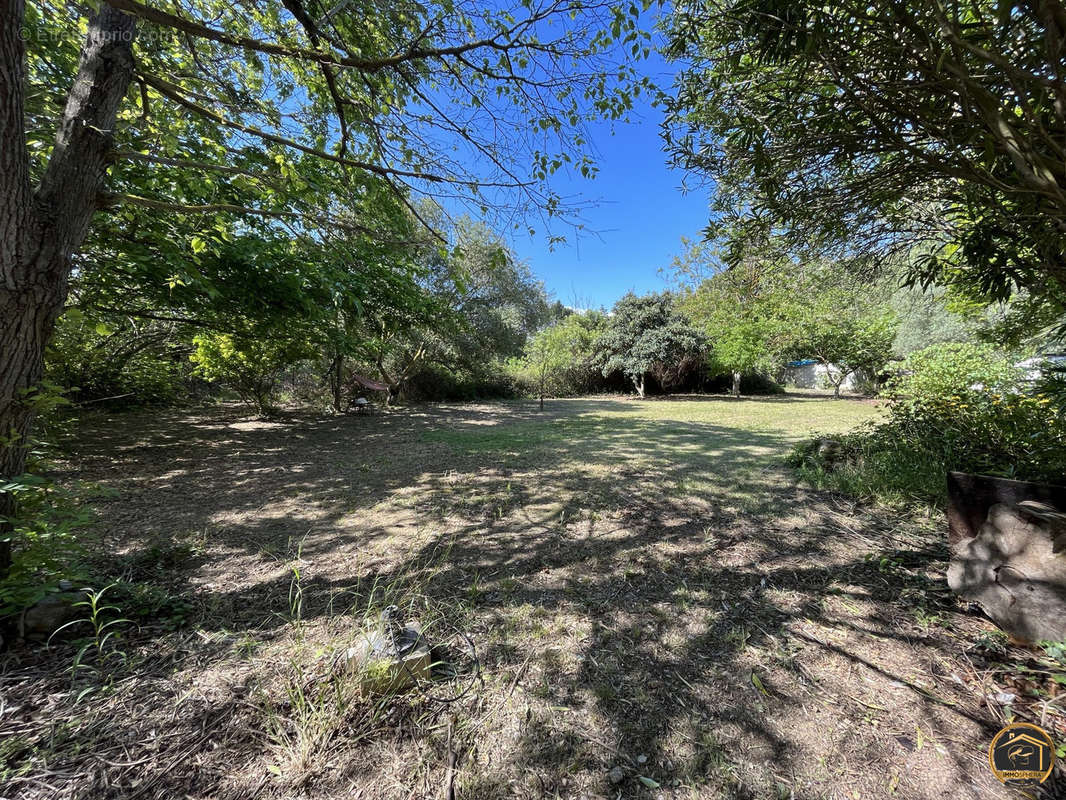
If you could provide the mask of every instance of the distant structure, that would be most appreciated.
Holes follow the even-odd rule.
[[[785,365],[782,382],[787,386],[803,389],[824,389],[833,387],[828,378],[829,370],[840,371],[834,364],[827,366],[813,359],[803,359],[790,362]],[[841,385],[842,391],[858,391],[862,376],[857,372],[852,372],[845,379]]]

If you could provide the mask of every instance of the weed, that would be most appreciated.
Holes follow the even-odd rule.
[[[108,612],[120,612],[119,606],[103,604],[104,596],[115,584],[111,584],[99,590],[86,590],[86,599],[72,604],[77,608],[85,608],[87,616],[67,623],[56,630],[50,639],[65,629],[79,625],[88,624],[92,630],[90,637],[82,643],[75,655],[71,669],[72,681],[76,678],[80,670],[84,669],[99,673],[100,669],[113,662],[125,663],[127,655],[117,646],[122,636],[116,626],[132,622],[126,618],[107,619]],[[86,663],[87,656],[92,656],[100,667],[93,667]]]
[[[732,627],[723,637],[725,642],[737,652],[741,652],[747,648],[751,633],[749,629],[743,625],[738,625]]]
[[[307,534],[296,544],[296,550],[289,566],[291,576],[288,597],[289,614],[288,618],[290,622],[297,624],[301,621],[303,613],[303,606],[304,596],[302,566],[302,549]],[[290,550],[292,545],[290,540]]]
[[[693,753],[685,771],[692,780],[700,782],[714,781],[725,786],[735,785],[738,779],[736,764],[729,758],[717,736],[713,731],[706,730],[699,733],[699,739],[694,740]]]
[[[260,694],[260,706],[265,719],[273,762],[268,770],[291,785],[300,785],[312,776],[335,743],[335,738],[343,729],[345,746],[352,746],[370,734],[381,720],[389,700],[369,701],[361,695],[358,678],[345,674],[335,674],[324,680],[307,675],[300,666],[294,666],[293,672],[287,680],[280,700],[273,699],[266,693]]]

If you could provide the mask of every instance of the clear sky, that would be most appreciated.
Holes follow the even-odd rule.
[[[581,215],[588,232],[568,236],[567,243],[550,248],[542,229],[536,238],[516,234],[510,242],[517,255],[527,262],[553,295],[567,305],[609,306],[628,291],[643,292],[666,289],[666,282],[659,273],[681,250],[680,237],[698,238],[708,221],[708,188],[697,188],[685,195],[680,188],[685,173],[668,168],[660,134],[661,110],[653,107],[643,95],[630,123],[613,124],[604,123],[592,128],[592,140],[600,172],[594,181],[557,175],[552,183],[562,196],[576,195],[595,204]],[[669,86],[673,72],[655,55],[646,64],[647,73],[662,86]]]

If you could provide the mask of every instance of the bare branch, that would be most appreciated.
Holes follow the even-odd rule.
[[[557,11],[555,3],[543,10],[517,22],[493,36],[448,47],[428,48],[413,46],[392,55],[378,58],[362,58],[309,48],[287,46],[248,37],[231,35],[194,21],[147,6],[133,0],[104,0],[112,7],[158,25],[176,30],[192,36],[270,55],[290,58],[337,67],[351,68],[366,72],[376,72],[408,62],[447,58],[482,49],[505,51],[520,46],[526,46],[536,49],[545,49],[544,45],[534,41],[520,42],[515,39],[517,33],[530,29]]]

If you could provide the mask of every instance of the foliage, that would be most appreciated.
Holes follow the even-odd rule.
[[[840,453],[819,454],[817,442],[801,445],[792,458],[808,479],[859,495],[940,502],[944,500],[946,471],[954,470],[1036,481],[1059,481],[1066,470],[1066,421],[1047,395],[1020,381],[1018,372],[1006,357],[983,345],[951,343],[933,346],[910,356],[888,389],[896,394],[884,421],[841,439]]]
[[[616,303],[600,339],[598,359],[604,376],[615,370],[622,371],[632,382],[642,398],[645,391],[645,375],[650,373],[665,392],[676,385],[686,373],[697,367],[706,343],[703,335],[687,321],[675,307],[675,298],[671,293],[665,292],[640,296],[629,293]]]
[[[681,304],[684,313],[705,332],[713,348],[711,366],[714,373],[725,371],[733,376],[733,394],[739,394],[742,374],[774,371],[791,358],[814,358],[824,365],[837,393],[846,377],[857,370],[879,371],[889,358],[895,331],[895,316],[879,296],[883,290],[856,277],[839,264],[814,261],[801,263],[783,257],[776,242],[764,252],[752,252],[730,267],[722,263],[721,254],[704,243],[693,245],[675,263],[676,272],[687,281],[710,272],[697,286],[685,290]]]
[[[188,346],[177,336],[174,323],[99,315],[89,316],[77,308],[71,308],[59,319],[46,356],[46,380],[67,389],[69,398],[77,402],[106,400],[112,403],[146,405],[175,402],[184,394],[190,371],[188,364]]]
[[[740,382],[740,394],[745,396],[752,395],[773,395],[784,394],[786,390],[768,374],[760,372],[741,373]],[[733,388],[732,375],[723,373],[701,382],[701,391],[712,393],[722,393],[731,392]]]
[[[993,391],[1002,393],[1010,391],[1019,381],[1019,370],[993,345],[974,343],[944,343],[931,346],[911,354],[901,363],[897,374],[888,382],[886,389],[899,400],[910,405],[928,405],[959,401],[974,395]]]
[[[448,224],[440,207],[426,203],[419,206],[419,215],[447,233],[446,244],[428,237],[415,242],[405,251],[412,264],[412,277],[417,291],[406,305],[391,303],[367,306],[362,330],[365,346],[359,364],[391,387],[394,394],[405,395],[415,373],[421,374],[423,390],[428,374],[451,373],[458,383],[492,381],[500,377],[498,363],[520,354],[530,334],[551,320],[553,312],[542,284],[535,279],[527,265],[519,261],[493,230],[464,216]]]
[[[695,288],[685,287],[680,304],[682,312],[704,332],[713,348],[709,359],[712,374],[728,373],[732,378],[732,393],[739,396],[742,375],[773,370],[779,361],[781,322],[781,275],[784,265],[762,257],[749,257],[729,269],[721,264],[718,253],[703,242],[689,246],[681,257],[675,260],[675,271],[690,280],[710,272]]]
[[[546,393],[551,391],[549,379],[557,376],[568,364],[570,355],[566,348],[566,342],[558,326],[542,330],[535,334],[527,345],[521,361],[521,371],[531,378],[536,387],[542,410]]]
[[[146,226],[131,227],[114,246],[132,254],[141,245],[187,256],[191,232],[208,246],[235,219],[278,221],[311,231],[348,229],[384,241],[394,232],[381,207],[401,207],[407,194],[459,197],[474,208],[507,210],[520,219],[527,210],[550,216],[566,213],[567,205],[547,184],[548,175],[567,166],[588,177],[596,173],[583,126],[593,118],[622,118],[648,82],[637,77],[634,58],[647,54],[650,35],[638,27],[639,9],[583,2],[486,6],[472,2],[374,4],[363,0],[342,4],[323,17],[296,3],[261,7],[253,3],[189,0],[165,11],[127,0],[111,4],[138,20],[133,42],[140,82],[129,89],[118,115],[108,211],[118,217],[135,214]],[[43,172],[84,38],[85,18],[61,3],[29,4],[22,21],[28,56],[27,138],[33,170]],[[161,262],[174,267],[183,259],[171,257]]]
[[[85,599],[72,604],[74,608],[82,609],[80,617],[62,626],[51,635],[54,636],[69,628],[88,625],[91,630],[75,654],[71,668],[72,678],[76,678],[81,670],[87,669],[95,673],[102,671],[110,661],[125,661],[126,657],[120,645],[122,635],[118,627],[132,622],[128,619],[115,617],[121,610],[118,606],[104,602],[104,595],[116,585],[112,584],[98,590],[89,590],[85,592]],[[87,662],[91,657],[98,666],[90,666]]]
[[[49,467],[40,450],[33,450],[30,455],[31,472],[17,477],[0,486],[0,491],[10,492],[17,499],[18,515],[8,520],[11,525],[12,562],[8,573],[0,579],[0,618],[15,614],[32,605],[49,593],[58,590],[60,580],[79,581],[86,577],[88,553],[84,536],[93,519],[88,507],[90,496],[99,490],[81,485],[62,486],[41,475]]]
[[[883,368],[891,355],[896,329],[894,314],[886,307],[867,303],[841,292],[829,291],[821,295],[816,302],[801,306],[793,318],[794,332],[787,343],[786,352],[797,358],[814,358],[825,367],[826,378],[838,397],[842,385],[849,375],[861,370],[867,375],[875,375]]]
[[[1061,232],[1066,215],[1066,172],[1061,142],[1066,126],[1066,110],[1047,81],[1061,64],[1061,20],[1039,4],[1007,4],[993,0],[897,3],[850,0],[828,4],[804,0],[686,0],[675,5],[667,26],[669,56],[684,62],[672,97],[667,98],[667,142],[675,163],[716,182],[714,238],[721,234],[741,249],[775,231],[784,235],[794,252],[812,252],[843,259],[902,257],[913,281],[947,283],[987,303],[1023,290],[1051,316],[1061,318],[1066,306],[1066,241]]]
[[[596,365],[596,354],[600,339],[607,325],[608,317],[600,311],[572,312],[558,322],[537,332],[529,341],[521,359],[513,359],[508,365],[508,370],[516,379],[528,383],[541,398],[547,393],[559,396],[583,394],[594,391],[602,385],[602,377]]]
[[[931,287],[924,291],[916,287],[901,287],[892,292],[888,303],[898,322],[892,349],[894,355],[901,357],[934,344],[945,342],[962,342],[974,340],[979,323],[968,315],[955,311],[949,291],[938,287]]]
[[[476,373],[464,370],[453,370],[443,366],[430,363],[424,364],[407,378],[403,395],[409,401],[464,401],[514,397],[517,393],[516,383],[503,364],[497,362],[483,365]]]
[[[312,352],[304,342],[280,338],[274,339],[254,335],[206,334],[196,335],[193,342],[197,350],[190,356],[200,374],[208,380],[219,382],[234,390],[242,400],[251,405],[261,414],[271,413],[274,409],[278,379],[282,371],[297,362],[309,357]]]

